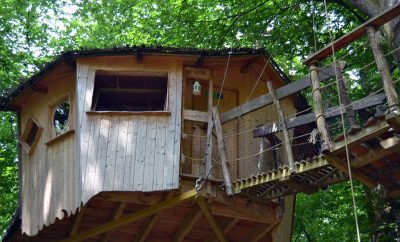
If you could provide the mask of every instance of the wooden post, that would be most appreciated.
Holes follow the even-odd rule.
[[[213,80],[211,79],[209,80],[208,101],[208,118],[207,139],[206,147],[205,168],[205,177],[209,171],[210,172],[209,176],[211,179],[212,175],[211,173],[212,165],[212,132],[214,124],[212,109],[213,95],[212,97],[213,91]]]
[[[392,77],[391,75],[389,66],[385,57],[382,49],[376,36],[376,30],[374,26],[369,26],[366,28],[372,49],[374,56],[379,72],[380,72],[384,90],[386,94],[389,108],[389,112],[395,111],[399,111],[399,101],[398,96],[396,92]]]
[[[233,191],[230,172],[229,169],[228,161],[226,153],[224,141],[223,137],[223,133],[219,115],[219,113],[216,107],[213,107],[212,112],[213,110],[214,122],[216,131],[218,146],[218,153],[220,156],[221,163],[224,180],[225,181],[226,193],[229,195],[233,195]]]
[[[289,168],[290,171],[292,172],[294,168],[294,158],[291,146],[290,137],[288,131],[286,127],[286,123],[284,118],[284,114],[279,101],[277,97],[271,81],[267,81],[267,86],[272,99],[275,105],[278,114],[280,125],[282,128],[282,130],[284,138],[285,150],[286,150]]]
[[[347,89],[342,72],[342,71],[345,67],[346,63],[343,61],[339,61],[336,65],[336,74],[338,85],[339,92],[339,96],[342,106],[345,107],[346,115],[348,121],[350,125],[350,129],[349,132],[351,133],[355,131],[361,129],[359,128],[361,127],[356,124],[356,120],[355,113],[351,105],[350,99],[348,94]]]
[[[314,61],[310,65],[310,70],[312,89],[312,93],[314,104],[314,108],[317,126],[320,136],[322,144],[321,145],[321,149],[322,151],[326,151],[330,150],[331,146],[331,142],[327,126],[322,103],[322,97],[320,89],[320,80],[318,68]]]

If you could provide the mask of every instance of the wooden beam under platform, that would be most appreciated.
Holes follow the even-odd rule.
[[[224,231],[222,231],[224,235],[227,235],[232,228],[241,220],[237,218],[235,218],[233,219],[221,229]],[[204,241],[207,242],[218,242],[218,238],[214,235],[216,234],[212,234],[207,240]]]
[[[110,222],[108,222],[97,227],[77,234],[65,239],[61,240],[61,242],[66,242],[81,241],[100,234],[113,230],[122,226],[133,222],[159,212],[173,207],[183,202],[193,199],[197,194],[197,190],[193,189],[167,200],[151,206],[132,214],[123,217]]]
[[[120,202],[116,207],[113,212],[113,213],[111,217],[111,221],[113,221],[119,218],[120,218],[123,213],[124,208],[125,210],[126,204],[124,202]],[[110,231],[104,234],[102,240],[101,238],[101,242],[107,242],[109,238],[112,231]]]
[[[145,242],[148,236],[152,230],[155,224],[159,218],[160,217],[160,213],[157,213],[151,217],[143,226],[140,232],[135,238],[135,242]],[[170,191],[164,200],[168,200],[168,199],[172,198],[175,193],[174,191]]]
[[[357,157],[351,160],[351,166],[354,168],[359,168],[366,165],[378,160],[385,158],[387,156],[399,151],[400,149],[400,142],[388,142],[395,138],[397,141],[397,137],[392,137],[383,141],[386,143],[391,143],[386,148],[382,147],[378,147],[374,149],[370,149],[367,153]]]
[[[84,215],[85,214],[86,206],[84,206],[80,208],[80,209],[77,213],[72,224],[71,231],[70,229],[69,236],[71,236],[75,235],[78,231]]]
[[[195,203],[189,212],[185,217],[178,228],[174,233],[172,241],[177,242],[183,241],[186,235],[191,231],[193,227],[199,220],[202,216],[202,212],[196,204]]]
[[[203,198],[201,196],[197,198],[197,202],[202,212],[206,218],[213,231],[217,237],[220,242],[227,242],[227,240],[216,222],[214,217]]]
[[[350,147],[354,145],[358,144],[371,138],[376,137],[386,132],[387,132],[390,127],[388,123],[384,121],[378,121],[373,125],[364,128],[355,134],[347,135],[347,139],[337,142],[335,142],[331,149],[331,152],[334,156],[343,152],[346,146]]]
[[[370,178],[366,175],[360,172],[353,169],[351,169],[351,173],[352,177],[358,180],[368,187],[370,188],[374,188],[377,186],[377,182]],[[330,164],[331,164],[339,170],[344,173],[348,175],[349,175],[349,173],[347,165],[339,158],[331,154],[327,155],[326,154],[327,161],[328,159]]]
[[[252,231],[250,233],[248,237],[245,241],[248,242],[255,242],[259,241],[268,233],[277,226],[280,222],[281,221],[274,222],[276,223],[265,225],[267,224],[262,224],[257,227]]]

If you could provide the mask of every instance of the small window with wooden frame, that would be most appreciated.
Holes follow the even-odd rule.
[[[168,112],[168,73],[158,72],[143,72],[121,71],[117,72],[103,71],[96,71],[91,111],[98,112],[137,112],[141,113],[146,112],[152,113],[159,112]]]
[[[29,116],[26,123],[24,131],[23,131],[19,141],[22,146],[29,156],[34,150],[40,138],[43,128],[39,126],[39,123],[31,116]]]
[[[72,114],[73,114],[71,98],[71,94],[67,93],[48,104],[48,141],[46,144],[52,143],[54,141],[61,139],[61,138],[74,132],[73,125],[74,124]]]

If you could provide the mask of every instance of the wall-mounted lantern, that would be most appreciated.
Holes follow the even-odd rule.
[[[199,81],[196,80],[193,85],[193,95],[197,96],[201,94],[201,86],[199,82]]]

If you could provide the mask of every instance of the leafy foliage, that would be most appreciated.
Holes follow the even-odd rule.
[[[0,197],[0,202],[1,206],[0,213],[0,228],[1,234],[7,227],[9,222],[15,211],[15,209],[18,205],[18,172],[16,154],[17,149],[16,146],[16,131],[15,116],[10,113],[3,113],[0,117],[2,125],[0,125],[0,194],[2,194]]]
[[[133,1],[117,0],[113,1],[101,0],[32,0],[28,1],[4,0],[0,6],[0,87],[1,93],[18,84],[20,79],[28,76],[55,55],[64,50],[94,48],[107,48],[136,45],[182,47],[211,49],[245,47],[258,48],[266,48],[291,79],[296,79],[308,72],[302,62],[308,54],[330,42],[331,38],[336,38],[348,32],[360,23],[365,16],[356,9],[351,9],[342,1],[328,1],[326,16],[324,2],[320,0],[221,0],[217,1],[205,0],[149,0]],[[355,241],[355,231],[348,185],[338,184],[312,196],[298,195],[293,241]],[[14,116],[9,113],[0,113],[0,170],[1,174],[0,187],[1,197],[0,230],[4,231],[17,205],[18,195],[15,123],[9,123],[10,118],[15,121]],[[379,89],[377,70],[368,66],[373,59],[365,38],[336,53],[338,60],[346,55],[348,84],[351,88],[351,99],[358,99]],[[368,194],[359,183],[356,190],[361,231],[363,241],[373,237],[375,233],[394,235],[398,225],[395,212],[382,212],[380,216],[383,222],[378,226],[371,222],[375,220],[377,214],[372,211],[394,210],[396,203],[379,202],[379,196]],[[336,95],[333,89],[323,94],[332,97]],[[398,70],[393,66],[395,78],[399,76]],[[338,101],[332,101],[331,106]]]

